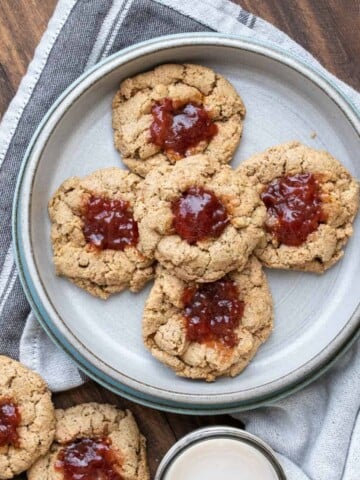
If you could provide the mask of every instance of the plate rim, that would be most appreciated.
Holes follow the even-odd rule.
[[[188,45],[216,45],[243,49],[259,53],[288,65],[320,87],[343,112],[359,135],[359,114],[352,102],[333,82],[312,66],[302,60],[278,47],[274,48],[273,44],[247,38],[248,37],[215,33],[197,33],[195,34],[178,34],[159,37],[131,46],[112,55],[85,72],[63,92],[48,111],[36,130],[26,151],[20,170],[14,198],[12,227],[15,249],[15,259],[24,291],[37,318],[51,339],[61,348],[93,379],[116,393],[140,403],[160,409],[182,413],[222,413],[253,408],[288,395],[314,380],[328,369],[334,362],[359,336],[360,309],[359,305],[345,326],[334,339],[321,353],[324,357],[318,366],[311,368],[311,372],[305,371],[284,388],[279,388],[271,394],[260,396],[250,401],[206,401],[207,394],[200,395],[203,401],[193,405],[194,399],[185,403],[173,399],[174,393],[167,398],[146,394],[120,382],[98,368],[80,353],[62,334],[47,315],[36,293],[36,287],[29,273],[27,263],[24,257],[19,208],[21,189],[28,164],[37,141],[51,117],[60,110],[63,102],[87,80],[89,85],[80,91],[78,97],[105,75],[126,62],[121,58],[130,54],[128,61],[160,50]],[[335,351],[326,352],[354,317],[355,325]],[[48,137],[69,107],[71,103],[64,110],[50,131]],[[319,354],[306,364],[293,371],[303,370],[319,356]],[[226,397],[226,394],[216,394],[210,396],[219,398]],[[177,397],[192,396],[178,393]],[[95,72],[94,81],[89,81]],[[102,72],[108,64],[108,69]]]

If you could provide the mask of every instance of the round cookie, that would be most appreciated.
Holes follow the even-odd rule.
[[[317,179],[321,200],[321,206],[324,217],[315,230],[309,234],[303,243],[297,246],[285,244],[279,241],[275,234],[268,231],[256,250],[255,253],[262,263],[270,268],[293,269],[321,273],[336,263],[344,254],[343,248],[353,231],[352,223],[357,212],[359,203],[359,184],[341,164],[327,152],[315,150],[297,142],[292,142],[273,147],[253,156],[241,164],[237,170],[242,176],[246,175],[252,184],[261,186],[262,192],[274,180],[288,175],[311,174]]]
[[[235,330],[236,338],[235,344],[231,349],[217,342],[204,342],[190,341],[188,337],[186,323],[184,316],[184,293],[186,288],[196,286],[195,284],[182,281],[160,266],[158,266],[156,279],[145,306],[143,318],[143,336],[145,344],[155,358],[173,369],[178,376],[212,381],[221,376],[236,376],[247,366],[260,346],[268,337],[272,331],[273,315],[272,297],[260,263],[253,255],[243,270],[230,272],[225,278],[234,281],[239,291],[239,298],[244,304],[243,316]],[[204,284],[196,284],[200,289]]]
[[[217,134],[209,141],[204,140],[187,150],[183,156],[187,156],[205,152],[218,158],[221,163],[228,163],[231,159],[241,137],[245,112],[244,104],[234,88],[227,80],[207,67],[187,64],[164,64],[152,70],[127,79],[121,83],[120,87],[113,100],[113,117],[114,139],[115,145],[122,155],[123,162],[133,171],[144,177],[150,170],[156,166],[175,163],[182,155],[174,155],[173,151],[162,149],[151,141],[150,128],[153,120],[152,109],[154,105],[164,99],[170,99],[178,105],[193,103],[204,107],[211,119],[217,125]]]
[[[63,451],[78,441],[87,440],[95,440],[106,441],[110,445],[112,466],[122,480],[149,480],[149,475],[146,454],[146,441],[139,431],[138,427],[132,413],[128,410],[122,411],[111,405],[106,404],[86,403],[64,410],[56,410],[57,422],[55,440],[49,452],[35,463],[27,473],[29,480],[60,480],[64,479],[59,462]]]
[[[106,168],[95,172],[83,178],[74,177],[65,181],[56,192],[49,202],[49,213],[52,224],[51,237],[54,254],[53,258],[57,274],[68,278],[74,283],[95,296],[105,299],[111,294],[122,291],[127,288],[134,292],[138,292],[153,275],[153,257],[146,257],[138,251],[137,245],[130,245],[121,250],[110,248],[98,250],[85,239],[83,214],[85,205],[94,195],[114,201],[123,201],[128,202],[131,211],[137,198],[137,189],[141,179],[133,173],[117,168]]]
[[[10,425],[9,411],[11,407],[12,419],[16,416],[18,425],[10,443],[0,443],[0,480],[10,479],[28,469],[39,457],[47,452],[53,440],[55,431],[55,415],[50,393],[45,383],[38,374],[30,370],[18,362],[4,356],[0,356],[0,427],[0,440],[3,436],[5,431]]]
[[[265,216],[265,209],[256,189],[247,184],[247,179],[235,174],[228,165],[222,165],[215,159],[203,154],[199,154],[185,159],[173,166],[164,165],[150,172],[142,183],[138,201],[134,210],[134,215],[138,222],[140,235],[139,248],[146,256],[154,255],[158,261],[175,275],[186,281],[212,282],[220,278],[230,271],[244,267],[248,258],[264,234],[262,229]],[[211,236],[190,244],[173,229],[174,216],[172,209],[174,202],[193,186],[212,192],[221,203],[228,216],[228,223],[217,238]],[[195,228],[200,228],[196,223]]]

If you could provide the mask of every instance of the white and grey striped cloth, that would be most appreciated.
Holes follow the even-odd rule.
[[[170,33],[212,31],[243,35],[273,43],[300,57],[306,62],[320,69],[348,95],[356,106],[360,109],[360,95],[332,76],[321,67],[312,56],[284,34],[267,23],[226,0],[86,0],[60,0],[27,73],[1,124],[0,135],[0,353],[19,359],[41,373],[54,391],[64,390],[83,383],[84,378],[68,358],[51,343],[32,315],[20,285],[14,262],[11,237],[11,212],[15,184],[21,161],[31,137],[44,114],[63,90],[89,67],[122,48],[143,40]],[[263,438],[278,452],[290,480],[360,480],[360,422],[359,418],[360,394],[360,347],[358,342],[333,369],[314,384],[275,405],[239,415],[249,430]]]

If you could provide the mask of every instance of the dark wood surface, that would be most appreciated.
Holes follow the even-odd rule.
[[[360,89],[360,36],[359,32],[360,0],[235,0],[239,4],[277,26],[306,48],[321,61],[326,68],[356,88]],[[57,0],[0,0],[0,116],[4,113],[16,90],[52,13]],[[141,429],[148,439],[149,463],[153,475],[159,462],[169,447],[179,438],[188,432],[200,426],[212,424],[240,424],[228,416],[214,417],[195,417],[163,413],[130,402],[118,397],[92,382],[84,386],[69,392],[54,395],[54,400],[57,407],[67,407],[87,401],[109,402],[124,407],[131,408],[136,416]]]

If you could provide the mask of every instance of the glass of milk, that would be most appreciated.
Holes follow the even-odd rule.
[[[178,441],[167,453],[160,464],[154,480],[282,480],[287,480],[284,472],[270,447],[258,437],[236,428],[223,426],[216,426],[202,428],[187,435]]]

